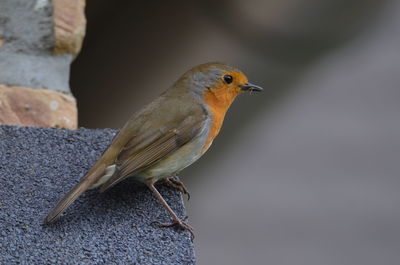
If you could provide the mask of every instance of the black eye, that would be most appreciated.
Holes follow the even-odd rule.
[[[234,78],[230,75],[225,75],[223,78],[226,83],[228,84],[232,83],[233,79]]]

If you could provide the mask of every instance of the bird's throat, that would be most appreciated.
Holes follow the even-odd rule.
[[[226,113],[232,103],[236,97],[240,92],[239,90],[230,90],[223,86],[219,87],[215,87],[204,93],[204,100],[211,114],[212,123],[206,142],[204,146],[203,151],[204,152],[208,149],[214,139],[218,134],[221,128]]]

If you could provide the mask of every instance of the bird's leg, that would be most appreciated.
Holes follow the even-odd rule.
[[[165,184],[169,186],[178,190],[184,194],[187,195],[187,199],[190,200],[190,194],[188,190],[184,184],[183,182],[178,179],[174,177],[168,177],[164,179],[163,178],[162,184]]]
[[[193,228],[180,219],[174,212],[155,187],[154,183],[151,179],[150,181],[146,182],[148,188],[152,191],[153,195],[157,198],[167,211],[170,215],[172,217],[173,221],[172,223],[162,223],[157,221],[156,223],[161,227],[165,227],[178,226],[182,228],[183,229],[187,230],[191,233],[192,239],[193,241],[194,237],[194,233]]]

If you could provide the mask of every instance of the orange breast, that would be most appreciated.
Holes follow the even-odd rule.
[[[203,148],[203,154],[209,148],[212,142],[219,132],[223,123],[224,118],[227,111],[229,107],[236,97],[240,92],[239,88],[236,90],[234,89],[228,89],[224,84],[217,86],[204,93],[204,101],[208,106],[212,116],[212,125],[209,132],[205,145]]]

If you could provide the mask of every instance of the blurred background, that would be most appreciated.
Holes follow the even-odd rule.
[[[120,128],[133,112],[152,100],[192,66],[209,61],[227,62],[243,70],[252,82],[265,87],[265,93],[241,95],[231,107],[220,135],[205,156],[181,174],[193,198],[186,204],[192,225],[196,232],[195,248],[198,264],[294,264],[298,265],[347,264],[400,264],[400,139],[400,1],[391,0],[311,0],[185,1],[181,0],[159,1],[121,1],[87,0],[88,28],[82,51],[73,64],[71,76],[71,87],[78,100],[80,126],[91,128]]]

